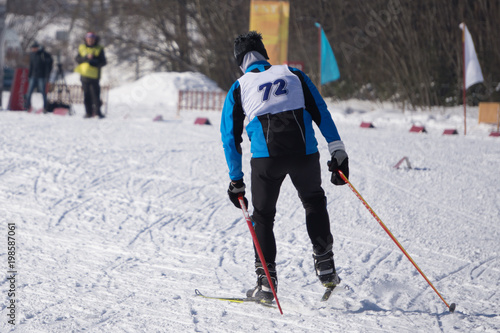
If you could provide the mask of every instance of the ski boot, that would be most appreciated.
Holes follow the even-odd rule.
[[[256,267],[257,281],[257,285],[253,288],[247,291],[246,295],[250,298],[253,298],[264,303],[271,303],[274,298],[274,296],[268,280],[263,267],[260,262],[256,262],[255,267]],[[277,277],[275,265],[274,263],[267,264],[269,272],[273,285],[276,293],[277,291]]]
[[[316,274],[323,285],[327,288],[332,288],[340,283],[340,279],[337,274],[336,271],[333,258],[333,253],[331,250],[321,254],[313,254],[315,268]]]

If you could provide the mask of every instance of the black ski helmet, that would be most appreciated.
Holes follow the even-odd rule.
[[[267,52],[264,45],[262,41],[262,35],[255,31],[249,31],[248,33],[239,35],[234,42],[234,55],[237,62],[238,66],[240,66],[242,62],[245,55],[246,54],[251,51],[256,51],[258,52],[267,59],[269,59]]]

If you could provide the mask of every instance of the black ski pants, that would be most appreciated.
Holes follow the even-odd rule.
[[[84,102],[86,114],[88,117],[97,116],[102,116],[100,108],[101,107],[99,79],[92,79],[83,77],[81,78],[83,93],[84,91]]]
[[[267,263],[275,263],[276,257],[276,243],[273,228],[276,211],[276,205],[279,195],[281,185],[286,176],[289,175],[305,210],[305,215],[307,231],[313,246],[313,251],[319,255],[332,249],[333,237],[330,230],[330,223],[326,203],[325,193],[321,186],[321,173],[318,152],[310,155],[251,158],[251,182],[252,202],[254,210],[252,217],[256,234],[265,259]],[[255,261],[259,261],[257,253]]]

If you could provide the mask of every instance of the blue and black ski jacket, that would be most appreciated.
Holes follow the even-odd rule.
[[[257,61],[249,66],[243,76],[234,83],[227,94],[223,108],[220,128],[225,155],[229,170],[230,179],[234,181],[243,179],[242,164],[242,154],[241,143],[245,117],[249,120],[246,130],[251,142],[251,148],[252,158],[278,157],[288,155],[305,155],[312,154],[318,151],[312,123],[315,122],[328,143],[330,154],[335,150],[344,148],[335,124],[325,102],[308,76],[298,69],[282,65],[271,66],[267,61]]]

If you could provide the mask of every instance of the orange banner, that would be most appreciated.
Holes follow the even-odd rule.
[[[289,1],[276,1],[252,0],[250,14],[250,30],[254,30],[261,33],[263,37],[263,41],[270,59],[270,64],[283,64],[287,62],[288,41],[289,29]]]

